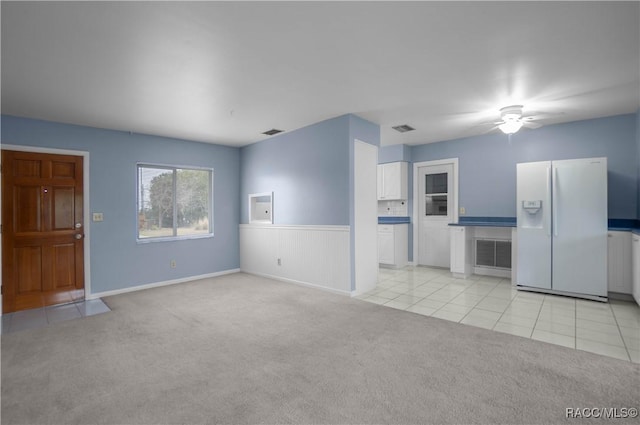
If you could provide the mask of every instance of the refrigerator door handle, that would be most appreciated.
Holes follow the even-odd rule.
[[[546,201],[547,205],[551,205],[551,196],[552,192],[551,181],[551,168],[547,166],[546,172],[547,188]],[[545,214],[545,224],[547,236],[551,236],[551,210]],[[543,212],[544,214],[544,207]]]
[[[557,210],[557,205],[558,201],[557,192],[557,168],[553,167],[553,172],[552,203],[552,223],[554,236],[558,237],[558,233]]]

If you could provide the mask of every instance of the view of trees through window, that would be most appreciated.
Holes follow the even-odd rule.
[[[158,237],[162,238],[195,235],[204,235],[212,233],[210,224],[211,212],[211,170],[197,169],[187,169],[145,165],[138,165],[138,239],[144,239]]]

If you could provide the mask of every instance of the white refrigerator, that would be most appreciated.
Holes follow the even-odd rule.
[[[607,234],[608,226],[607,203],[607,158],[588,158],[582,159],[521,163],[517,165],[517,286],[522,289],[562,294],[594,299],[607,300]]]

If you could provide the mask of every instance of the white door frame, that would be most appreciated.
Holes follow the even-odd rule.
[[[420,228],[419,205],[420,199],[418,179],[418,172],[419,168],[428,166],[449,165],[453,165],[453,187],[454,191],[453,198],[453,222],[457,223],[459,219],[458,197],[459,189],[458,164],[458,158],[449,158],[447,159],[418,162],[413,164],[413,259],[412,263],[415,265],[419,265],[419,232]]]
[[[90,164],[88,151],[83,151],[31,146],[14,145],[2,144],[0,149],[5,150],[51,154],[70,155],[83,157],[83,188],[84,234],[84,284],[85,300],[90,299],[91,292],[90,253],[90,214],[89,178],[90,174],[89,169]],[[2,300],[0,297],[0,315],[2,312]]]

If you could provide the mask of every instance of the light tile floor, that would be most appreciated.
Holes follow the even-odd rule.
[[[629,361],[640,363],[640,307],[632,302],[612,300],[606,303],[521,291],[514,288],[509,279],[473,275],[467,279],[454,279],[448,270],[433,268],[411,266],[401,269],[380,269],[377,289],[357,297],[362,300],[398,309],[506,333]]]
[[[52,306],[15,312],[2,315],[2,332],[3,334],[21,331],[23,330],[40,328],[52,324],[68,320],[90,316],[111,311],[107,305],[100,299],[96,299],[72,303]]]

